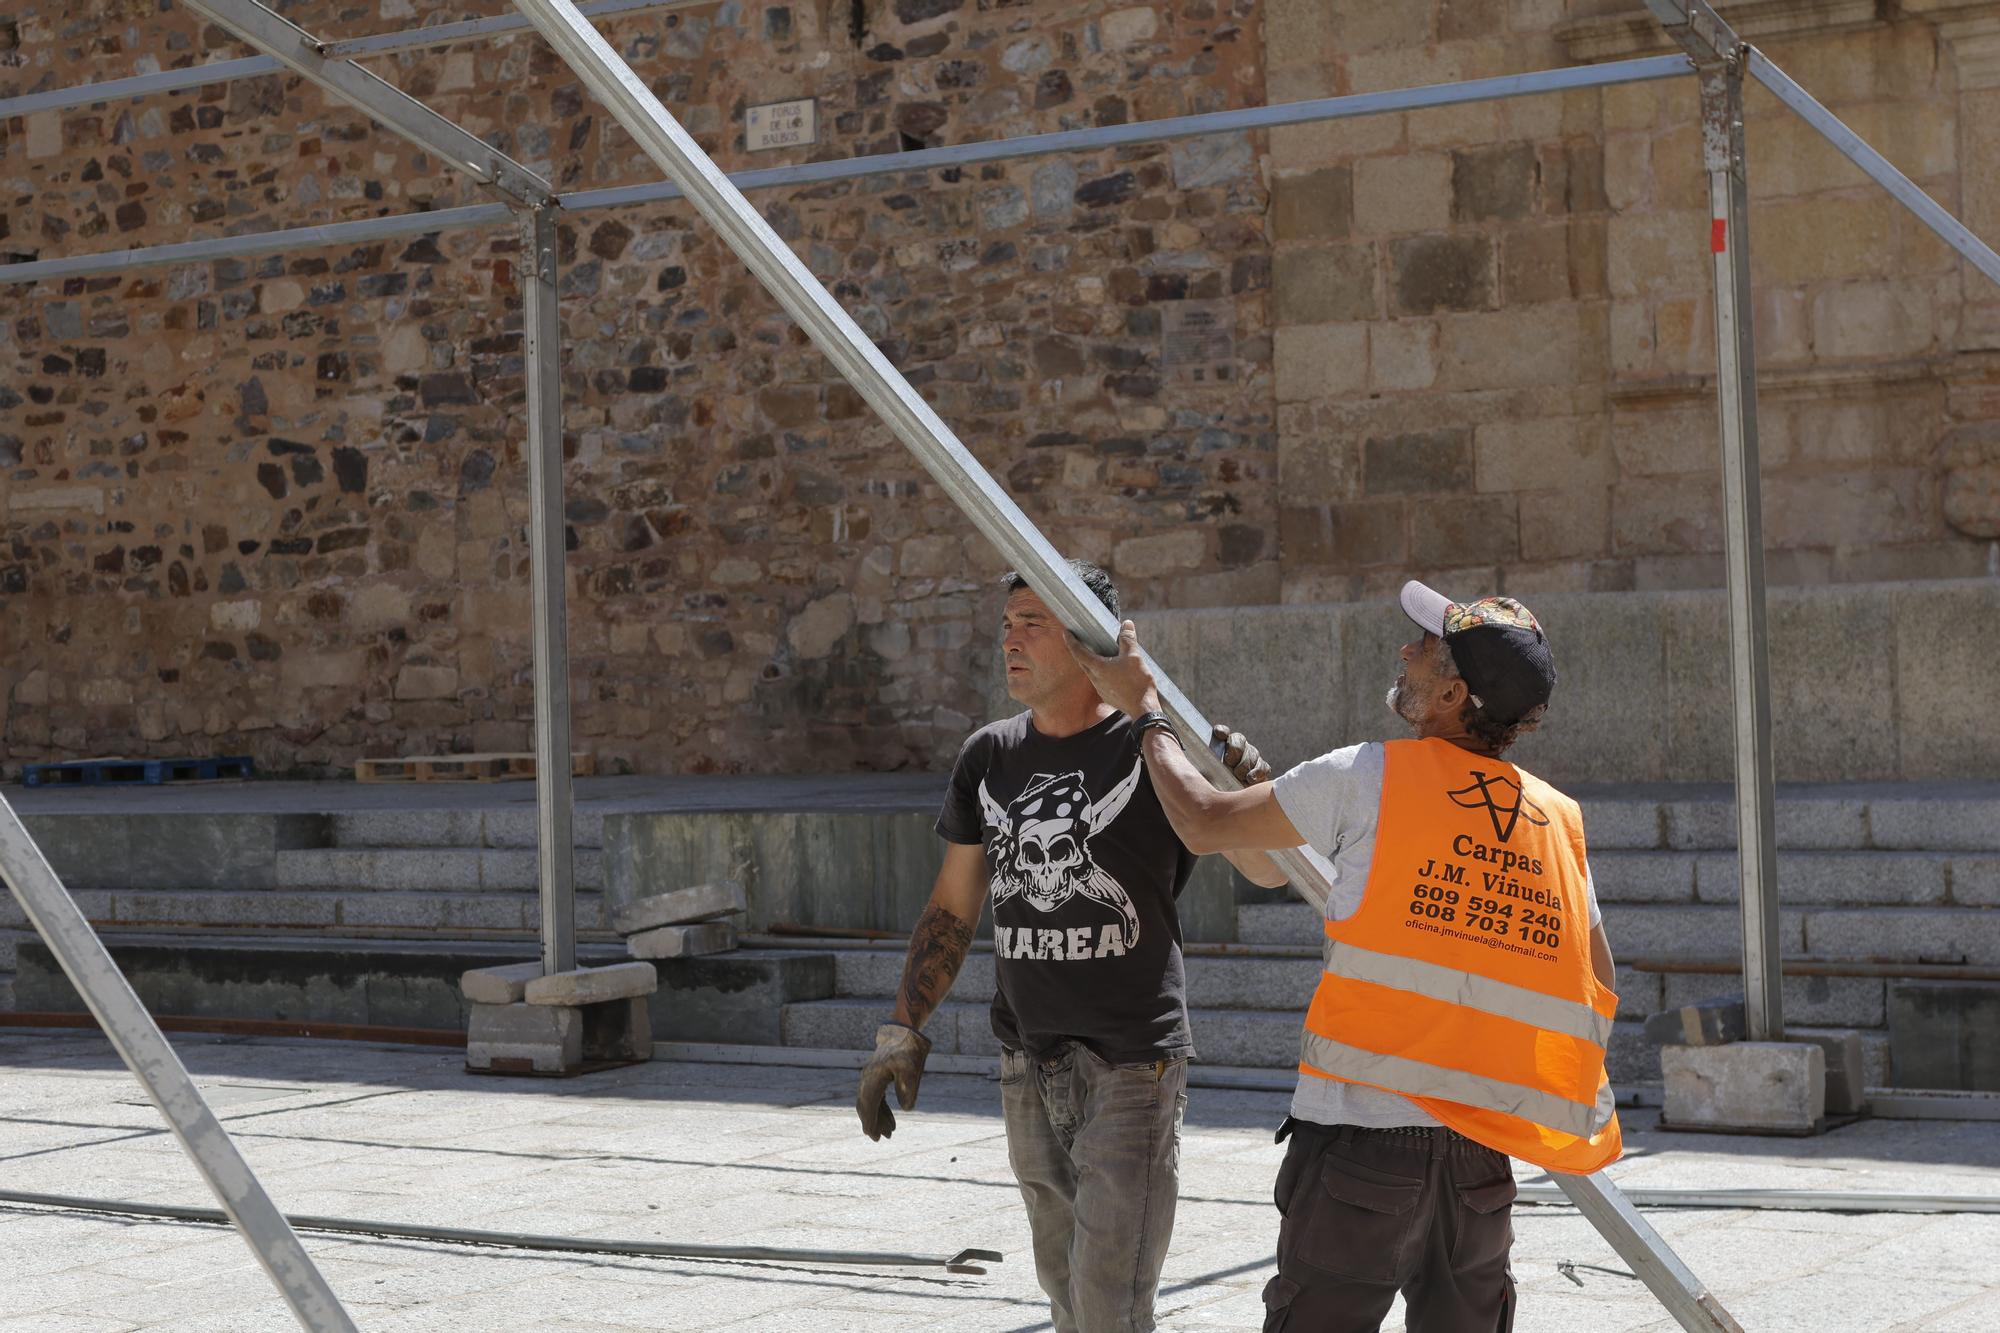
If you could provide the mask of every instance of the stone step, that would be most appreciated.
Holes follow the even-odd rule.
[[[538,887],[538,854],[534,849],[458,847],[389,848],[334,847],[279,851],[276,858],[277,885],[282,889],[406,890],[470,891],[474,890],[533,891]],[[600,851],[581,849],[575,855],[575,876],[578,889],[599,890],[603,885],[603,856]]]
[[[523,802],[499,809],[407,809],[343,812],[332,815],[332,836],[335,847],[359,849],[411,848],[533,848],[537,845],[536,818],[531,786]],[[571,838],[576,847],[596,849],[602,846],[603,811],[585,803],[574,807]]]
[[[1191,956],[1185,958],[1188,1002],[1193,1007],[1217,1009],[1273,1009],[1302,1013],[1317,984],[1320,969],[1317,959]],[[836,951],[836,989],[838,996],[892,1001],[899,987],[904,958],[901,949]],[[953,1001],[989,1003],[994,993],[994,958],[990,952],[970,953],[950,992]]]
[[[311,929],[336,936],[344,929],[431,934],[467,930],[535,933],[539,927],[539,899],[534,893],[513,891],[429,892],[370,891],[354,892],[197,890],[114,892],[98,890],[73,894],[88,920],[101,930],[140,927],[175,928]],[[578,930],[607,932],[608,920],[602,894],[580,891],[575,898]],[[18,927],[26,923],[11,898],[0,899],[0,927]],[[23,934],[16,934],[7,947],[17,945]]]
[[[1856,851],[1782,851],[1777,859],[1780,902],[1803,905],[1993,905],[2000,902],[2000,855],[1978,852],[1944,852]],[[1600,902],[1683,902],[1734,903],[1740,900],[1739,866],[1735,852],[1592,851],[1591,862]]]
[[[15,978],[12,971],[0,972],[0,1013],[8,1013],[15,1012]]]
[[[1777,790],[1775,832],[1780,850],[1876,850],[2000,852],[2000,785],[1909,783],[1798,787],[1782,786]],[[1727,850],[1736,847],[1736,811],[1727,787],[1708,786],[1688,788],[1584,788],[1580,797],[1586,832],[1593,852],[1616,850]]]

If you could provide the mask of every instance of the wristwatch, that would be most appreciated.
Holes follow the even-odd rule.
[[[1146,712],[1135,719],[1137,728],[1143,734],[1146,730],[1157,729],[1163,730],[1180,743],[1179,734],[1171,720],[1165,713],[1156,710]]]

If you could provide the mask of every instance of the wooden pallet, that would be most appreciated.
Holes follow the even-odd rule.
[[[533,779],[536,775],[536,762],[533,753],[498,753],[434,756],[412,756],[382,759],[360,759],[355,764],[355,780],[365,783],[417,782],[467,782],[486,783]],[[573,753],[572,758],[572,776],[590,776],[596,773],[594,756],[584,753]]]

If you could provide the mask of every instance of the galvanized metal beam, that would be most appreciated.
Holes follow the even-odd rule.
[[[282,72],[286,67],[270,55],[226,60],[26,94],[0,100],[0,118],[89,105],[225,83]],[[513,35],[531,27],[520,15],[508,14],[486,18],[323,42],[321,54],[338,60],[374,56]],[[598,0],[583,9],[596,18],[614,18],[718,4],[722,0]]]
[[[1749,73],[1788,107],[1944,241],[1993,282],[2000,283],[2000,255],[1962,223],[1757,49],[1745,46]]]
[[[201,1095],[167,1041],[4,797],[0,797],[0,875],[115,1049],[168,1124],[182,1148],[304,1328],[316,1333],[352,1333],[356,1326]]]
[[[324,43],[252,0],[180,0],[186,7],[214,21],[348,105],[366,113],[388,129],[520,206],[539,207],[552,201],[554,191],[546,180],[362,67],[323,55]]]
[[[1555,1185],[1606,1240],[1687,1333],[1744,1333],[1740,1325],[1606,1175],[1601,1172],[1587,1176],[1554,1175]]]
[[[1330,98],[886,154],[743,171],[728,177],[741,191],[782,188],[1076,152],[1088,152],[1222,133],[1232,133],[1466,103],[1491,98],[1533,95],[1677,77],[1691,73],[1692,65],[1683,56],[1662,56],[1612,64]],[[0,266],[0,285],[319,246],[338,246],[450,228],[492,225],[512,216],[504,206],[476,205],[430,213],[410,214]],[[665,181],[566,193],[558,199],[566,213],[682,199],[680,187]]]
[[[541,944],[545,974],[571,971],[576,967],[571,706],[566,609],[566,547],[560,369],[562,351],[557,262],[556,210],[549,206],[521,214],[524,361],[527,386],[526,450],[530,482],[532,637]]]

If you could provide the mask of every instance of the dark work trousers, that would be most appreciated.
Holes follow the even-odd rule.
[[[1442,1127],[1372,1129],[1321,1125],[1287,1119],[1277,1138],[1291,1140],[1274,1189],[1281,1218],[1277,1274],[1265,1287],[1265,1333],[1371,1333],[1379,1328],[1399,1291],[1406,1297],[1408,1333],[1508,1333],[1514,1324],[1515,1288],[1509,1265],[1514,1182],[1508,1157]]]

